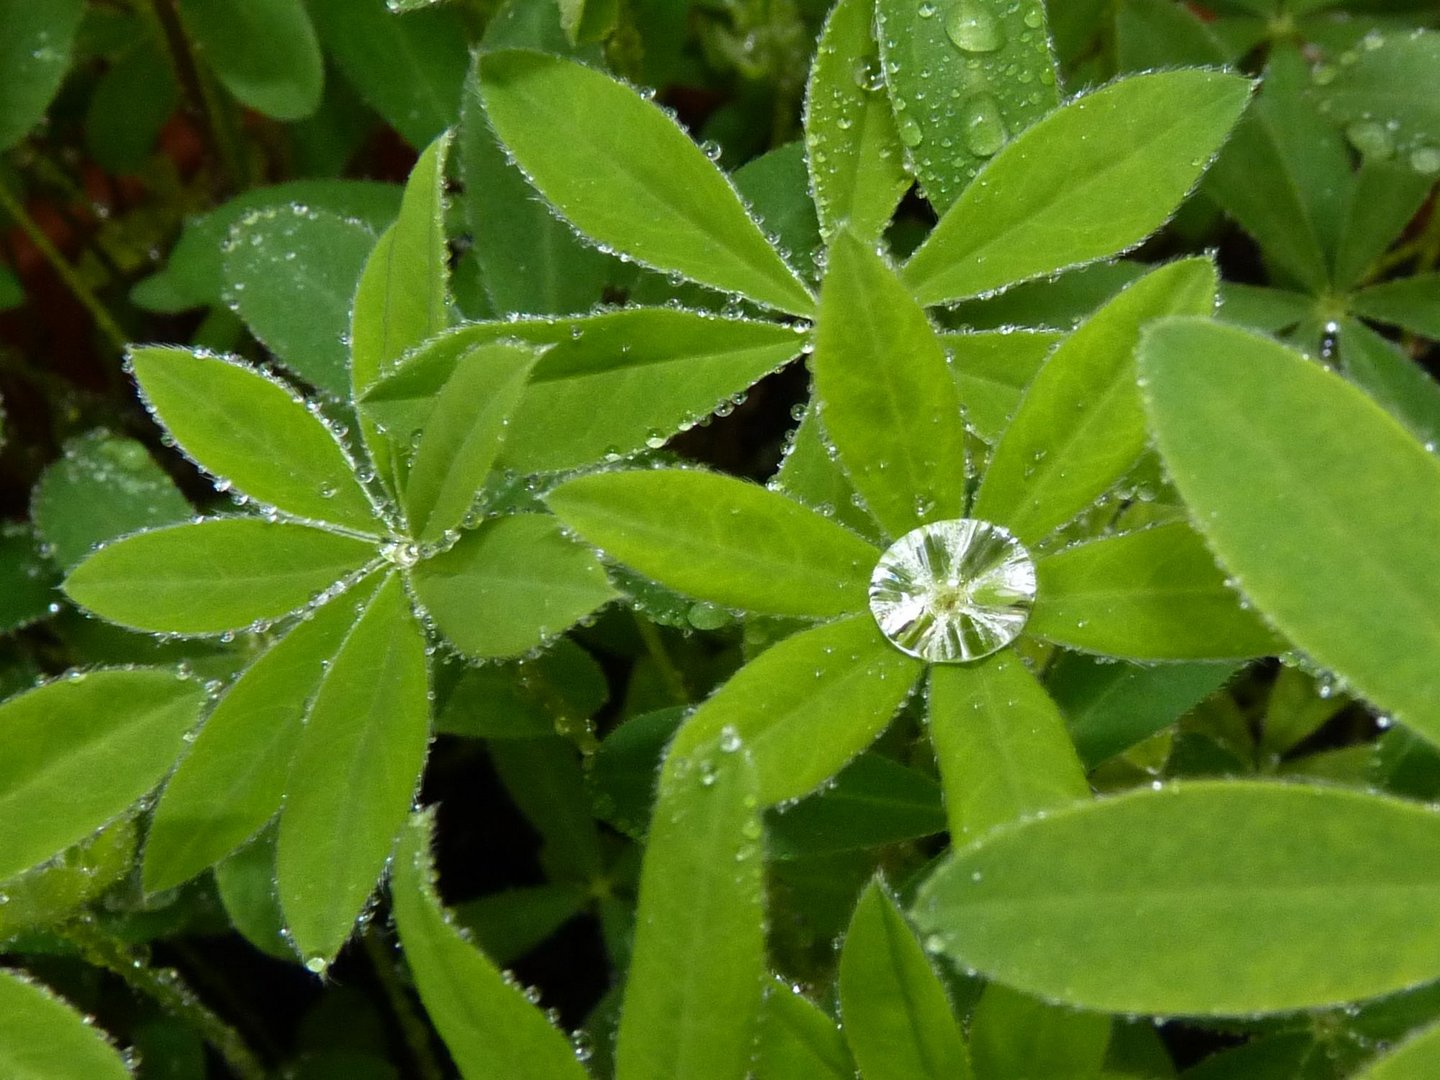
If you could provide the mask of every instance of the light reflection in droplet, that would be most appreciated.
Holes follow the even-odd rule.
[[[1036,594],[1035,566],[1027,550],[1004,528],[973,518],[933,522],[905,534],[883,554],[872,575],[869,590],[870,609],[886,638],[907,654],[934,663],[963,663],[986,657],[1014,641],[1024,627]]]

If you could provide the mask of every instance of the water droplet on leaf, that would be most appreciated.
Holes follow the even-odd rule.
[[[979,157],[990,157],[1000,150],[1010,137],[1003,119],[999,102],[989,93],[981,93],[967,101],[964,119],[966,143],[971,152]]]
[[[952,42],[962,50],[974,53],[989,53],[999,50],[1004,44],[1004,30],[997,17],[979,0],[958,0],[946,20],[946,31]]]

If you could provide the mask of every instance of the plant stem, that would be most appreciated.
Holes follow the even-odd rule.
[[[636,612],[634,618],[641,638],[651,659],[656,665],[663,681],[678,704],[688,704],[689,696],[680,673],[671,659],[654,624]]]
[[[0,207],[22,230],[73,295],[91,315],[97,326],[117,351],[123,351],[129,338],[87,283],[83,280],[30,215],[21,202],[4,184],[0,182]]]
[[[429,1027],[418,1013],[404,988],[396,977],[393,958],[373,931],[367,930],[362,937],[364,947],[400,1029],[410,1056],[421,1080],[444,1080],[444,1073],[431,1047]]]
[[[242,1080],[266,1080],[269,1071],[235,1030],[200,1001],[174,970],[150,967],[139,952],[107,935],[86,918],[64,926],[62,935],[78,949],[86,962],[117,975],[134,991],[151,999],[167,1012],[188,1025],[221,1056],[229,1070]]]

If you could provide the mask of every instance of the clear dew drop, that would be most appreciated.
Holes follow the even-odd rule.
[[[998,19],[982,0],[958,0],[946,19],[946,32],[952,42],[961,50],[972,53],[989,53],[997,51],[1004,45],[1005,39],[1003,27]]]
[[[902,114],[897,117],[897,130],[901,141],[905,146],[913,148],[919,145],[923,140],[923,132],[917,121],[913,117],[906,114]]]
[[[1357,151],[1367,157],[1388,158],[1394,153],[1394,140],[1383,124],[1373,120],[1361,120],[1349,125],[1346,129],[1346,136]]]
[[[1409,159],[1411,167],[1418,173],[1429,176],[1430,175],[1440,174],[1440,149],[1426,146],[1417,148],[1411,152]]]
[[[965,663],[988,656],[1014,641],[1022,631],[1036,596],[1035,566],[1027,550],[1005,529],[974,518],[934,522],[906,533],[884,553],[871,576],[869,598],[871,611],[884,635],[898,648],[909,655],[934,663]]]
[[[993,95],[982,93],[974,96],[966,103],[964,118],[965,142],[970,151],[978,157],[991,157],[1001,149],[1008,140],[1009,134],[1003,119],[999,102]]]

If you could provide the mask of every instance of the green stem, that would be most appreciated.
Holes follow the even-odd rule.
[[[688,704],[689,696],[681,674],[671,659],[655,626],[637,612],[634,616],[638,631],[648,654],[657,667],[664,683],[671,693],[677,704]]]
[[[73,295],[91,315],[100,331],[107,337],[116,350],[123,351],[129,339],[118,323],[101,302],[87,283],[83,280],[30,215],[21,202],[4,184],[0,182],[0,207],[22,230]]]
[[[430,1040],[430,1028],[413,1005],[406,990],[400,983],[396,975],[393,958],[382,941],[372,931],[367,931],[362,938],[364,947],[400,1029],[410,1056],[417,1070],[416,1075],[424,1080],[444,1080],[444,1073],[434,1053]]]
[[[71,944],[75,945],[86,962],[115,974],[134,991],[149,998],[170,1014],[188,1025],[219,1054],[231,1072],[242,1080],[267,1080],[268,1070],[236,1031],[198,999],[173,969],[157,969],[149,966],[139,952],[104,933],[89,920],[80,920],[63,927],[62,934]]]

